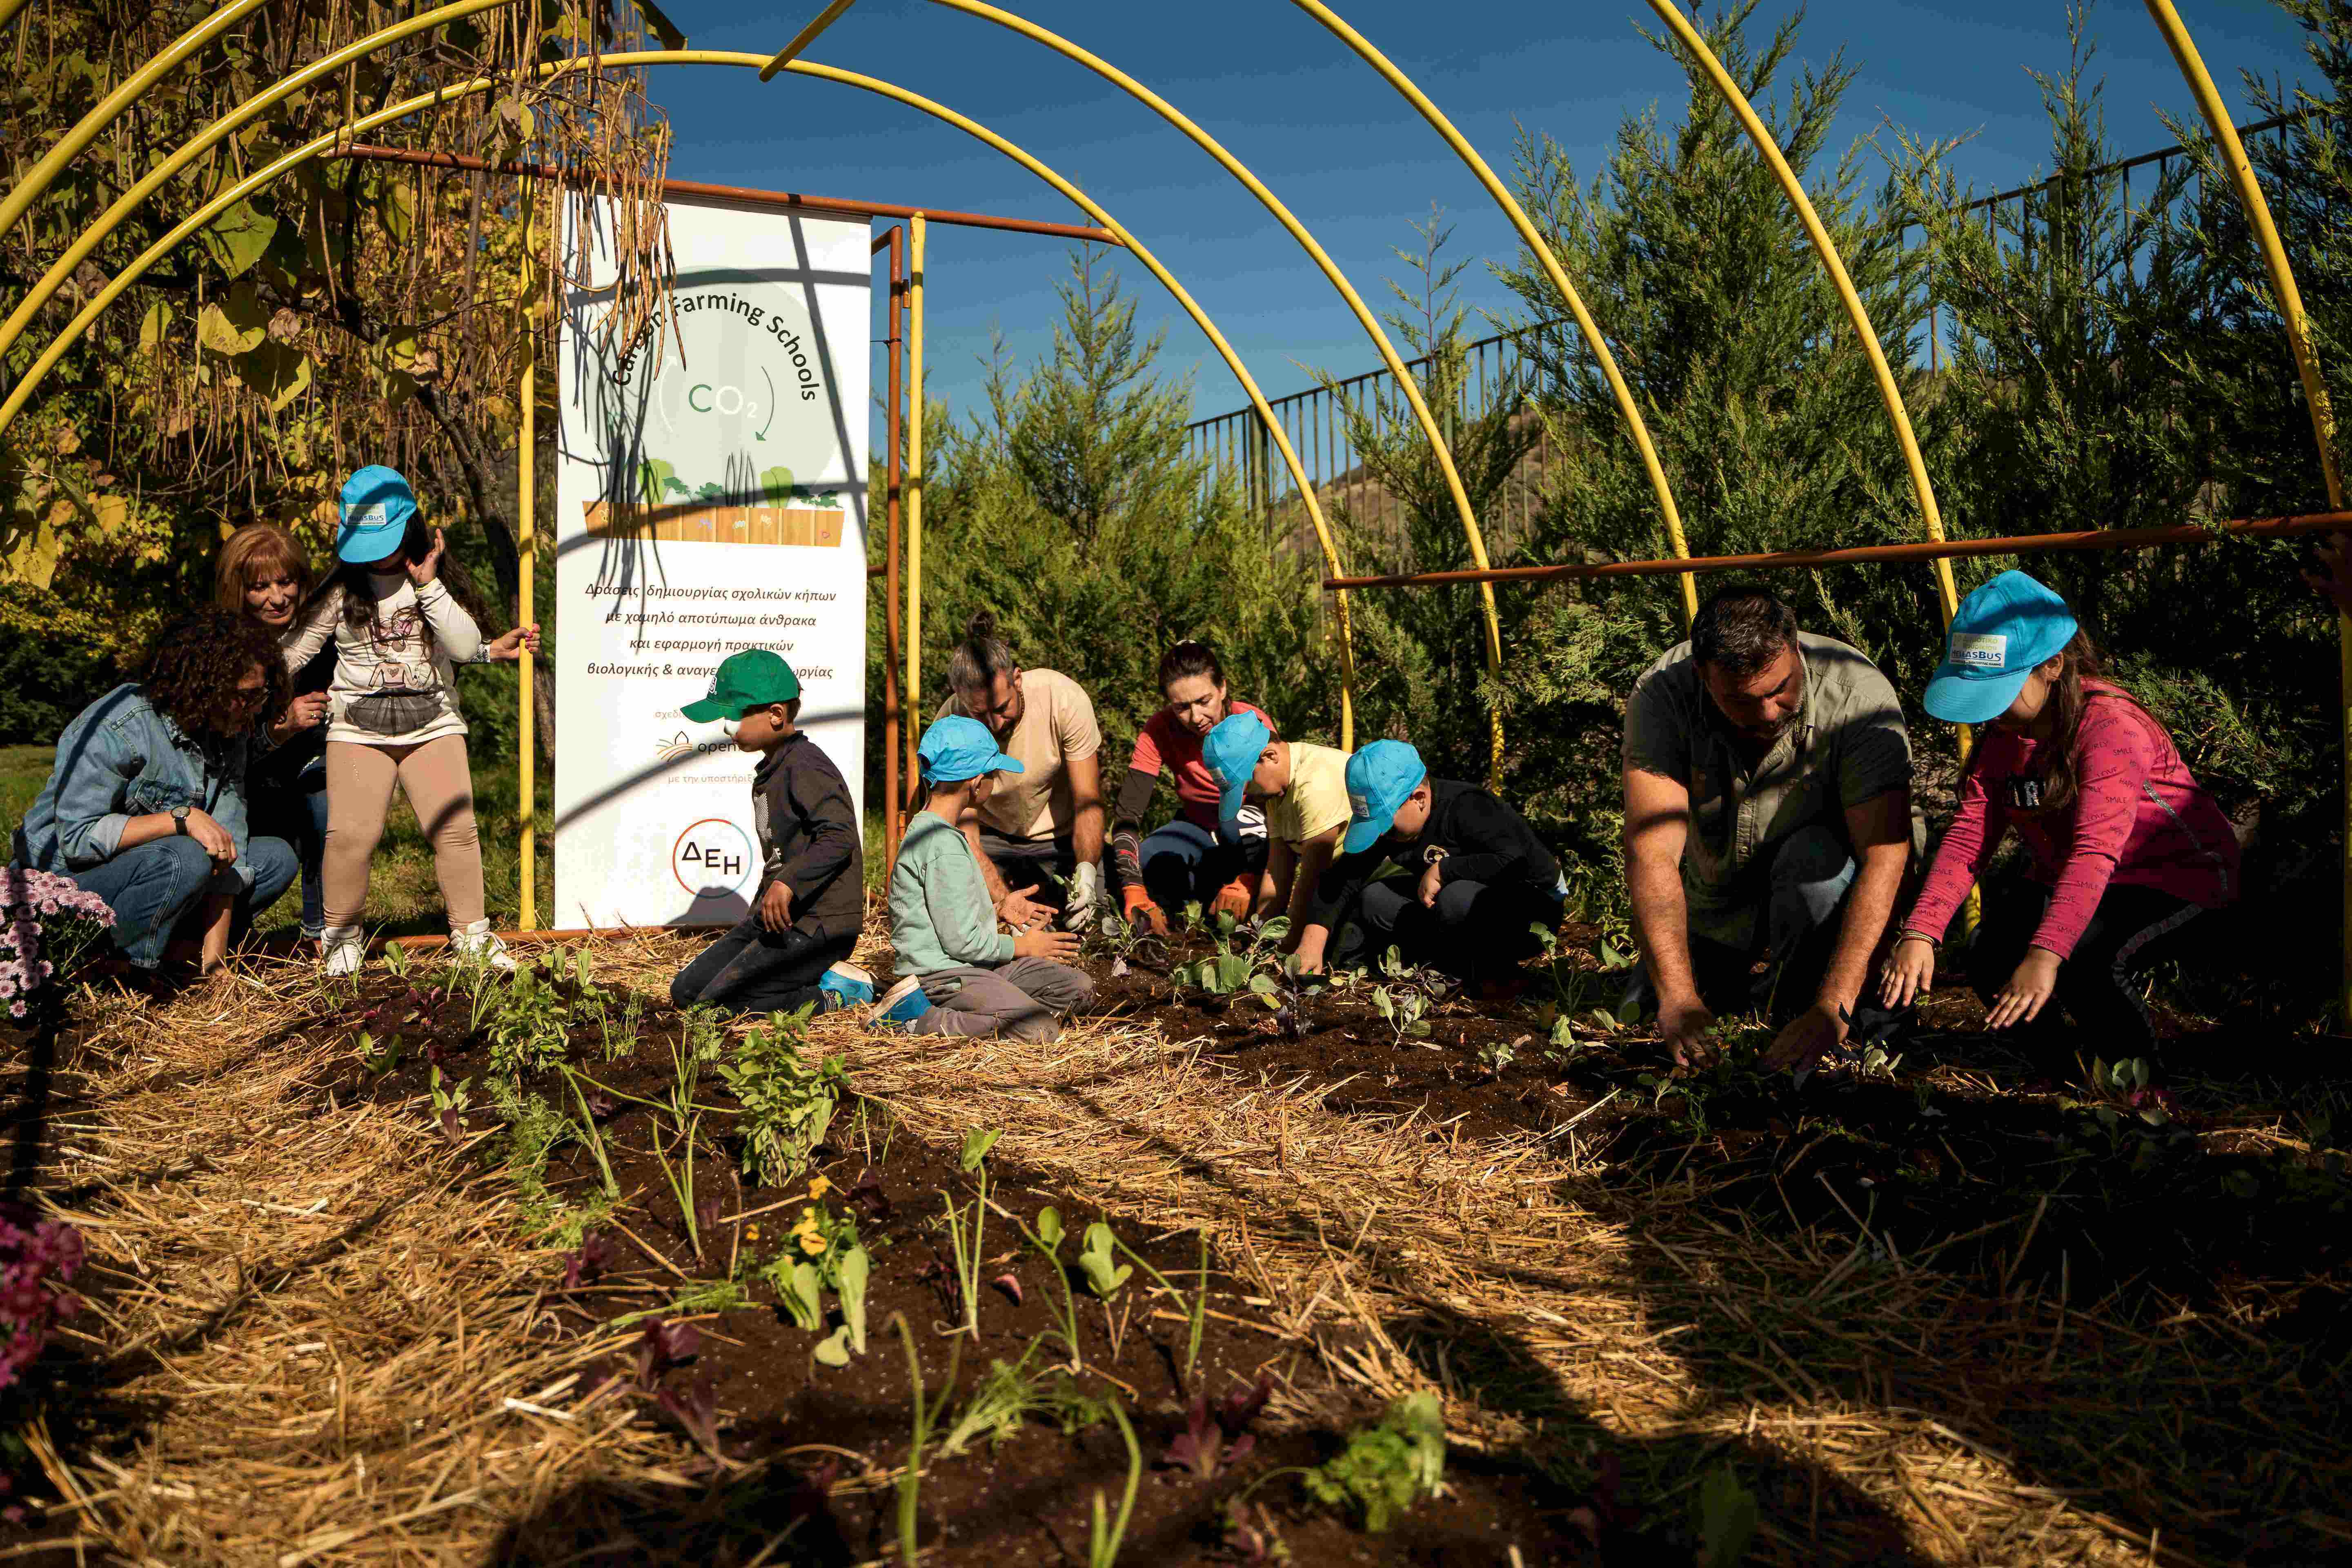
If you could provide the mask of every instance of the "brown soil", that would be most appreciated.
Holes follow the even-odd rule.
[[[1297,1006],[1287,1031],[1258,995],[1202,992],[1188,967],[1215,949],[1181,934],[1166,955],[1149,950],[1121,973],[1097,958],[1097,1007],[1158,1027],[1255,1085],[1324,1084],[1323,1108],[1340,1114],[1417,1118],[1430,1141],[1574,1133],[1629,1197],[1687,1179],[1694,1195],[1767,1224],[1847,1234],[1881,1261],[1933,1266],[2007,1286],[2039,1281],[2087,1301],[2126,1288],[2149,1300],[2211,1302],[2253,1279],[2329,1276],[2352,1249],[2339,1217],[2352,1203],[2352,1175],[2340,1158],[2276,1138],[2278,1084],[2266,1082],[2250,1108],[2241,1083],[2196,1081],[2236,1069],[2295,1083],[2325,1079],[2340,1042],[2250,1037],[2159,1012],[2164,1046],[2150,1089],[2118,1095],[2087,1088],[2096,1044],[2070,1037],[2061,1052],[2032,1056],[1982,1030],[1984,1007],[1961,985],[1931,993],[1891,1069],[1866,1075],[1851,1064],[1826,1068],[1804,1085],[1752,1068],[1770,1031],[1753,1028],[1711,1068],[1673,1068],[1650,1026],[1600,1027],[1590,1009],[1616,1004],[1622,977],[1598,973],[1599,932],[1573,926],[1564,931],[1559,983],[1576,986],[1573,1048],[1549,1048],[1559,992],[1541,964],[1519,998],[1483,1003],[1453,991],[1430,1013],[1427,1038],[1404,1037],[1370,1002],[1378,975]],[[2352,1346],[2352,1309],[2310,1329]]]
[[[662,1561],[748,1561],[795,1519],[783,1563],[862,1563],[896,1551],[896,1473],[909,1451],[915,1396],[898,1321],[910,1330],[934,1426],[919,1500],[926,1563],[1083,1562],[1097,1491],[1115,1514],[1129,1470],[1124,1440],[1107,1419],[1066,1435],[1045,1419],[1019,1423],[994,1449],[983,1438],[956,1458],[934,1451],[992,1363],[1027,1363],[1034,1373],[1065,1362],[1058,1272],[1015,1229],[1054,1205],[1068,1231],[1059,1253],[1078,1313],[1084,1394],[1126,1405],[1146,1465],[1120,1557],[1142,1564],[1230,1561],[1220,1523],[1225,1501],[1245,1492],[1268,1508],[1294,1562],[1478,1563],[1559,1561],[1579,1538],[1560,1534],[1561,1500],[1524,1471],[1453,1465],[1446,1491],[1377,1538],[1305,1501],[1286,1469],[1316,1466],[1340,1450],[1346,1430],[1381,1413],[1327,1384],[1312,1346],[1288,1341],[1263,1319],[1268,1304],[1212,1258],[1198,1360],[1186,1376],[1189,1295],[1202,1259],[1192,1234],[1122,1237],[1184,1294],[1171,1297],[1139,1269],[1108,1303],[1092,1298],[1074,1260],[1083,1229],[1103,1215],[1024,1170],[991,1160],[978,1340],[952,1329],[963,1316],[943,1212],[950,1201],[969,1211],[979,1189],[953,1155],[897,1134],[884,1109],[846,1097],[808,1169],[788,1189],[754,1186],[708,1150],[698,1170],[697,1207],[707,1207],[701,1257],[650,1143],[670,1119],[622,1096],[657,1100],[667,1093],[679,1019],[662,1008],[627,1057],[603,1063],[600,1040],[575,1037],[570,1059],[615,1100],[600,1132],[624,1201],[609,1224],[590,1230],[613,1247],[616,1260],[578,1289],[548,1283],[583,1335],[729,1276],[731,1263],[775,1257],[807,1206],[854,1215],[871,1258],[867,1350],[842,1369],[819,1365],[811,1354],[824,1336],[798,1327],[762,1281],[749,1283],[750,1305],[719,1311],[656,1310],[644,1323],[692,1323],[697,1353],[644,1384],[622,1360],[584,1378],[598,1410],[708,1383],[719,1412],[719,1454],[702,1465],[711,1490],[690,1509],[664,1489],[591,1489],[510,1531],[502,1562],[569,1563],[624,1537],[663,1542]],[[438,1053],[445,1080],[484,1077],[485,1045],[466,1039],[460,1001],[406,1026],[399,1065],[371,1074],[353,1054],[319,1090],[331,1100],[415,1105]],[[1204,1482],[1162,1462],[1195,1394],[1217,1400],[1264,1378],[1277,1391],[1273,1412],[1252,1424],[1253,1451]],[[602,1185],[593,1152],[572,1142],[547,1162],[550,1193],[576,1202]],[[716,1109],[708,1142],[729,1151],[736,1101],[707,1069],[695,1100]],[[493,1125],[478,1090],[457,1136],[471,1141]],[[361,1005],[379,1005],[405,987],[371,976]],[[523,1083],[551,1100],[569,1092],[552,1073]]]

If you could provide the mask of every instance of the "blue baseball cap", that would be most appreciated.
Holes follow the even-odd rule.
[[[398,550],[418,509],[412,488],[404,476],[389,467],[372,465],[354,471],[341,491],[341,524],[335,544],[337,557],[347,563],[366,564],[380,562]]]
[[[1364,850],[1391,828],[1396,811],[1426,777],[1426,769],[1415,748],[1403,742],[1382,739],[1354,752],[1345,769],[1345,779],[1352,819],[1342,837],[1342,851],[1352,854]]]
[[[926,731],[918,749],[921,776],[929,784],[946,784],[961,782],[1000,771],[1019,773],[1026,771],[1023,763],[1000,751],[993,736],[982,722],[967,717],[950,716],[936,720]]]
[[[1234,712],[1213,727],[1203,740],[1202,749],[1204,766],[1221,788],[1220,818],[1233,818],[1242,808],[1247,785],[1272,735],[1266,724],[1254,712]]]
[[[1950,722],[1978,724],[1998,718],[2008,710],[2034,668],[2063,651],[2077,632],[2077,623],[2063,597],[2026,574],[2014,570],[2003,573],[1973,592],[1959,605],[1951,623],[1945,657],[1927,687],[1923,703],[1929,714]]]

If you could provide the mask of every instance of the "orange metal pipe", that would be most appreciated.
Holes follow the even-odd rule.
[[[1768,571],[1878,563],[1915,562],[1990,555],[2132,550],[2210,541],[2221,536],[2291,537],[2352,527],[2352,510],[2235,520],[2210,526],[2186,524],[2125,530],[2108,530],[1721,556],[1559,564],[1323,579],[1327,590],[1458,584],[1474,582],[1521,582],[1673,574],[1684,572]]]
[[[929,220],[955,226],[1055,237],[1124,248],[1118,237],[1106,228],[880,203],[822,197],[670,178],[661,184],[664,196],[702,197],[774,210],[799,210],[816,214],[888,218],[907,218],[920,211]],[[582,183],[581,174],[544,164],[488,162],[463,154],[357,143],[324,156],[417,164]]]

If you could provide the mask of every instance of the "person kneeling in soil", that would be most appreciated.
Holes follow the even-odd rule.
[[[2123,689],[2103,679],[2096,649],[2060,596],[2022,572],[2008,571],[1971,594],[1953,617],[1945,658],[1925,692],[1927,711],[1947,721],[1986,725],[1961,786],[1957,812],[1882,974],[1882,1000],[1906,1007],[1933,984],[1937,950],[1950,920],[2011,826],[2032,854],[2031,870],[1987,884],[1981,921],[1965,965],[1970,984],[1990,1006],[1989,1028],[2015,1028],[2031,1047],[2050,1045],[2062,1006],[2107,1058],[2147,1054],[2156,1040],[2134,973],[2162,954],[2157,946],[2203,911],[2232,903],[2239,890],[2240,847],[2227,816],[2190,773],[2164,727]]]
[[[1297,952],[1301,972],[1324,968],[1334,931],[1343,934],[1328,959],[1334,967],[1360,967],[1394,944],[1407,963],[1428,964],[1496,992],[1508,987],[1504,973],[1539,949],[1533,925],[1558,926],[1567,892],[1558,860],[1518,812],[1475,784],[1429,778],[1416,749],[1402,742],[1381,740],[1352,754],[1344,777],[1352,818],[1340,841],[1341,853],[1318,880]],[[1374,879],[1383,861],[1393,861],[1408,874],[1402,879]]]
[[[1048,1042],[1059,1034],[1059,1020],[1092,997],[1092,978],[1060,961],[1076,956],[1080,939],[1074,933],[1042,927],[1015,936],[1000,931],[979,858],[959,824],[991,795],[998,772],[1021,773],[1024,763],[1000,751],[987,727],[971,718],[949,717],[933,721],[919,747],[920,777],[928,791],[927,805],[907,826],[889,885],[892,937],[900,980],[876,1008],[878,1017],[903,1016],[918,989],[929,1005],[912,1019],[912,1032],[971,1037],[1001,1034],[1031,1042]]]
[[[1160,661],[1157,676],[1167,702],[1139,732],[1114,807],[1112,858],[1126,920],[1164,936],[1169,932],[1167,911],[1198,902],[1206,913],[1246,917],[1269,849],[1262,815],[1245,808],[1239,792],[1222,788],[1203,762],[1203,738],[1228,717],[1249,717],[1265,728],[1272,723],[1261,709],[1228,694],[1225,674],[1213,647],[1190,638],[1172,646]],[[1177,815],[1146,837],[1140,828],[1163,771],[1171,772],[1178,797]]]
[[[796,725],[802,693],[795,673],[782,657],[762,648],[732,653],[717,669],[709,696],[680,710],[690,722],[731,721],[737,748],[761,755],[751,780],[752,816],[762,858],[762,879],[750,913],[686,967],[670,987],[675,1006],[711,1004],[736,1015],[794,1010],[813,1005],[821,1013],[872,1000],[874,987],[867,973],[848,962],[863,923],[864,901],[861,837],[847,785],[833,760]]]
[[[1351,813],[1345,778],[1350,753],[1318,744],[1277,740],[1255,713],[1236,712],[1214,726],[1202,745],[1204,766],[1223,794],[1221,813],[1232,818],[1245,801],[1263,807],[1268,844],[1267,857],[1247,912],[1254,919],[1286,913],[1290,923],[1281,951],[1297,952],[1307,926],[1314,890],[1334,857]]]

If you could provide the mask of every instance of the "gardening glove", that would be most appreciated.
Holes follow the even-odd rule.
[[[1093,921],[1101,900],[1101,870],[1097,863],[1083,862],[1076,866],[1071,879],[1068,897],[1061,923],[1066,931],[1082,931]]]
[[[1247,878],[1238,878],[1219,889],[1214,897],[1211,911],[1213,915],[1230,915],[1237,921],[1247,918],[1253,900],[1253,890]]]
[[[1159,906],[1150,900],[1145,889],[1139,884],[1130,884],[1122,889],[1122,900],[1125,917],[1130,928],[1139,925],[1150,933],[1165,939],[1170,933],[1165,915]]]

